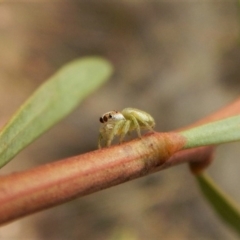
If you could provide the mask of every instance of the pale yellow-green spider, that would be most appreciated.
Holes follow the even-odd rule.
[[[153,131],[153,127],[155,126],[155,122],[152,116],[149,114],[141,110],[134,108],[126,108],[121,111],[110,111],[104,114],[100,118],[100,122],[103,124],[100,129],[99,134],[98,144],[98,148],[101,148],[102,139],[107,147],[111,145],[111,143],[116,135],[120,135],[120,139],[119,141],[121,144],[123,140],[126,135],[127,134],[134,130],[136,130],[137,133],[139,138],[141,138],[141,129],[146,129],[150,131]]]

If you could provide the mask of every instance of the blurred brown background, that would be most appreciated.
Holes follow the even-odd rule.
[[[147,111],[155,117],[157,131],[166,131],[187,125],[207,115],[234,100],[239,95],[240,87],[239,6],[233,1],[224,2],[212,1],[116,1],[69,1],[65,2],[59,1],[22,1],[0,4],[0,125],[4,124],[21,104],[38,86],[61,66],[74,58],[91,55],[100,55],[110,60],[115,65],[115,73],[109,82],[83,102],[76,111],[23,151],[10,163],[1,170],[2,174],[27,169],[45,163],[96,149],[100,115],[106,111],[128,107],[134,107]],[[184,164],[140,179],[93,194],[19,220],[0,229],[0,238],[5,240],[24,239],[36,240],[41,239],[78,239],[99,240],[112,239],[143,240],[147,239],[154,240],[204,239],[233,240],[238,238],[215,214],[200,194],[194,178]],[[225,191],[240,202],[239,176],[240,163],[239,158],[239,143],[223,145],[217,149],[215,161],[208,172]]]

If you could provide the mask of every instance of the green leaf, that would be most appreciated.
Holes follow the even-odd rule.
[[[70,113],[85,98],[104,83],[110,76],[112,72],[112,67],[109,62],[99,57],[86,57],[72,62],[63,67],[54,75],[37,89],[21,107],[4,128],[0,131],[0,167],[4,165],[13,158],[16,154],[51,127]]]
[[[230,226],[240,235],[240,210],[232,200],[230,200],[228,196],[222,192],[208,176],[204,174],[200,174],[202,175],[197,175],[197,180],[199,184],[200,188],[212,207],[221,218]]]
[[[225,143],[229,142],[238,141],[240,140],[240,115],[236,116],[217,121],[187,130],[180,133],[180,134],[186,138],[186,143],[184,147],[185,148],[190,148],[208,145],[213,145]]]

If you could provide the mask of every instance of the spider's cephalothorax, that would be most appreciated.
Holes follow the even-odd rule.
[[[110,146],[113,139],[115,135],[119,135],[120,137],[120,143],[122,142],[127,133],[131,131],[136,130],[139,137],[141,137],[141,129],[146,129],[152,131],[153,131],[153,127],[155,126],[155,122],[152,116],[149,114],[145,112],[138,109],[132,108],[126,108],[121,111],[122,112],[116,111],[110,111],[106,113],[101,117],[100,116],[100,121],[103,125],[100,129],[98,144],[98,147],[101,148],[101,144],[102,140],[104,140],[106,146]]]

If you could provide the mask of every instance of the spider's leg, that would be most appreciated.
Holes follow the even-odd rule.
[[[117,135],[119,130],[126,120],[119,120],[119,121],[115,123],[111,131],[108,136],[107,142],[107,146],[110,146],[112,141],[113,141],[114,136]]]
[[[99,131],[98,140],[98,147],[99,149],[102,148],[102,144],[101,146],[102,141],[104,142],[103,146],[106,146],[106,138],[108,135],[107,136],[107,131],[106,126],[102,126]]]
[[[130,118],[131,119],[135,129],[136,129],[138,137],[141,138],[141,135],[140,126],[136,117],[132,115]]]
[[[121,144],[123,141],[123,140],[127,133],[129,133],[130,126],[131,122],[130,120],[126,120],[122,126],[120,137],[120,140],[119,140]]]
[[[152,132],[154,132],[153,127],[152,127],[148,124],[147,123],[140,120],[137,121],[141,122],[142,125],[147,129]]]
[[[101,149],[101,142],[103,138],[103,136],[100,132],[99,134],[98,141],[98,148]]]
[[[107,141],[109,137],[109,132],[110,134],[108,126],[104,124],[104,126],[103,124],[99,131],[98,142],[98,148],[101,149],[102,145],[101,143],[103,142],[103,146],[106,146]]]
[[[138,118],[135,117],[133,113],[133,115],[135,118],[139,127],[140,130],[140,126],[138,122],[140,122],[142,125],[143,126],[149,130],[150,131],[154,132],[153,128],[147,123]]]

